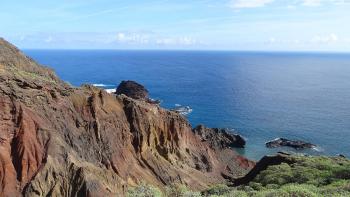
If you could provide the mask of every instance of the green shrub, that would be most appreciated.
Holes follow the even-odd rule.
[[[316,194],[317,189],[315,186],[311,185],[302,185],[294,184],[290,184],[288,185],[282,186],[280,190],[285,192],[288,193],[289,196],[302,197],[315,197],[319,196]]]
[[[129,197],[161,197],[163,196],[161,191],[157,188],[150,185],[148,185],[144,183],[142,183],[136,187],[130,188],[128,191],[126,196]]]
[[[262,184],[264,187],[269,184],[285,185],[291,183],[308,184],[318,186],[322,186],[330,184],[335,181],[345,179],[350,179],[350,161],[346,159],[337,157],[333,158],[329,157],[306,157],[296,156],[292,159],[296,162],[292,164],[282,163],[283,164],[268,167],[268,168],[260,173],[253,181],[253,182]]]
[[[255,190],[260,190],[264,189],[264,188],[261,183],[253,182],[248,185]]]
[[[231,190],[230,192],[222,196],[233,197],[248,197],[248,194],[246,192],[237,190]]]
[[[233,189],[229,187],[228,186],[223,184],[218,184],[220,185],[215,185],[210,188],[202,193],[205,195],[216,195],[218,196],[223,195],[229,192],[231,192],[229,191]]]
[[[200,197],[202,196],[200,192],[196,192],[191,190],[187,187],[183,185],[174,185],[166,187],[166,191],[165,196],[168,197]]]
[[[234,188],[222,184],[213,186],[201,193],[192,191],[183,185],[174,185],[166,188],[166,191],[163,195],[159,189],[143,184],[137,187],[130,189],[127,196],[134,197],[158,197],[162,196],[169,197],[198,197],[202,196],[207,197],[289,197],[314,197],[318,196],[333,197],[350,197],[350,161],[346,159],[338,157],[313,157],[291,156],[292,164],[283,163],[279,165],[271,166],[256,176],[256,178],[247,185],[242,185]]]

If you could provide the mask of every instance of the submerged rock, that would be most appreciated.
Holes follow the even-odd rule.
[[[246,143],[245,139],[241,136],[237,134],[230,133],[230,131],[226,129],[211,128],[207,128],[202,125],[200,125],[193,129],[194,133],[199,136],[203,141],[207,141],[213,148],[216,148],[221,149],[231,147],[244,148],[244,147]]]
[[[315,148],[316,146],[316,145],[306,142],[298,140],[291,140],[283,138],[278,138],[276,139],[275,139],[266,143],[266,147],[271,148],[281,147],[284,146],[291,147],[297,149],[302,149]]]
[[[123,94],[131,98],[136,99],[141,99],[148,100],[149,94],[148,90],[142,85],[134,81],[133,81],[127,80],[129,81],[122,81],[119,85],[116,90],[116,94],[119,95]]]

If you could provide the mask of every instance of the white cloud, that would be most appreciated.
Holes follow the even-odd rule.
[[[287,8],[290,9],[296,9],[296,6],[294,5],[287,5]]]
[[[276,42],[276,38],[272,37],[270,37],[269,42],[271,44],[272,44]]]
[[[325,44],[337,42],[339,39],[337,35],[333,33],[332,34],[326,35],[318,35],[314,36],[311,40],[312,43],[321,43]]]
[[[49,43],[51,43],[53,40],[52,36],[47,37],[44,41],[44,42]]]
[[[145,44],[149,43],[149,37],[151,37],[147,34],[137,33],[130,33],[118,32],[116,36],[116,41],[120,43],[139,44]]]
[[[190,46],[198,44],[201,44],[197,40],[191,37],[188,37],[184,36],[186,37],[182,37],[162,38],[157,38],[155,42],[159,45],[175,45],[186,46]]]
[[[303,0],[303,1],[302,5],[305,6],[311,6],[312,7],[321,6],[322,2],[322,0]]]
[[[285,6],[289,9],[294,9],[298,7],[298,6],[315,7],[329,5],[346,5],[344,4],[350,5],[350,0],[291,0],[287,6]],[[229,7],[233,8],[236,10],[242,8],[252,8],[263,7],[273,3],[273,2],[280,3],[285,3],[285,1],[283,0],[230,0],[229,3]]]
[[[249,8],[262,7],[268,4],[273,2],[275,0],[231,0],[229,6],[236,9],[241,8]]]
[[[329,0],[336,5],[341,5],[350,4],[350,1],[348,0]]]
[[[340,5],[350,4],[350,1],[348,0],[302,0],[302,1],[301,5],[305,6],[314,7],[325,5],[337,5],[342,6]]]

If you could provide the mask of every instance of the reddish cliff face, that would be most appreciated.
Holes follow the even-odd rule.
[[[204,189],[213,184],[222,183],[232,178],[242,175],[252,168],[254,163],[240,156],[228,148],[214,148],[193,132],[191,126],[183,116],[151,104],[124,96],[115,96],[107,93],[103,90],[90,86],[84,86],[80,88],[73,88],[61,81],[50,69],[42,67],[23,54],[17,48],[0,38],[0,196],[18,196],[22,195],[39,196],[53,195],[58,196],[109,196],[122,195],[128,187],[144,182],[161,187],[174,183],[185,184],[194,189]]]

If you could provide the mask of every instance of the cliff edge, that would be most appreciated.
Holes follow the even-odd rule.
[[[117,96],[109,94],[103,90],[88,85],[77,88],[71,87],[59,79],[51,69],[39,65],[5,40],[0,38],[0,196],[108,196],[123,195],[129,186],[133,186],[145,182],[161,188],[169,184],[180,183],[199,190],[205,189],[212,185],[225,182],[243,175],[253,167],[254,163],[239,155],[228,147],[215,148],[192,131],[192,127],[184,117],[178,114],[141,100],[136,100],[123,95]]]

